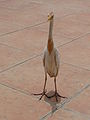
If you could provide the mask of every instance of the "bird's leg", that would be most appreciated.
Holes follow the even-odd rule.
[[[58,101],[58,97],[63,98],[68,98],[60,95],[59,94],[57,91],[56,80],[56,76],[54,79],[55,88],[55,92],[54,95],[50,96],[47,97],[50,98],[51,98],[55,96],[57,103]]]
[[[45,88],[46,86],[47,79],[47,75],[45,75],[45,81],[44,85],[43,92],[34,94],[32,95],[40,95],[42,96],[38,99],[41,100],[44,95],[47,97],[48,97],[46,94]]]
[[[47,96],[45,93],[46,93],[45,89],[47,80],[47,75],[45,75],[45,81],[43,91],[41,94],[41,96],[39,100],[41,100],[44,95]]]
[[[56,80],[56,76],[54,79],[55,89],[55,93],[56,101],[58,101],[57,96],[57,91]]]
[[[63,98],[67,98],[58,94],[60,93],[57,92],[56,80],[56,76],[54,79],[55,89],[55,93],[56,101],[58,101],[57,97]]]

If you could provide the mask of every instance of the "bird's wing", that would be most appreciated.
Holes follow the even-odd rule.
[[[58,52],[55,48],[54,60],[55,58],[55,64],[57,67],[57,69],[59,69],[60,59],[60,57]]]
[[[43,65],[45,68],[45,54],[46,52],[44,50],[43,59]]]

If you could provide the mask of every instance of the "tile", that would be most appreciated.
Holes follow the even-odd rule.
[[[16,5],[12,3],[14,5],[9,6],[13,8],[12,9],[5,7],[0,7],[0,21],[4,23],[4,22],[8,22],[8,24],[12,24],[11,23],[15,25],[21,26],[21,28],[24,27],[28,26],[33,25],[42,21],[45,20],[45,16],[38,11],[40,9],[38,9],[40,5],[40,4],[32,2],[29,1],[27,2],[26,1],[27,5],[24,4],[26,6],[22,6],[21,4],[21,8],[20,9],[12,10],[15,8],[11,6]],[[29,2],[31,3],[28,4],[28,2]],[[23,4],[23,2],[21,2],[22,4]],[[10,3],[8,4],[10,5]]]
[[[11,89],[4,86],[0,85],[0,119],[5,120],[5,119],[10,120],[18,120],[20,119],[24,120],[28,119],[32,120],[32,119],[36,120],[39,119],[50,110],[49,106],[41,101],[38,101],[32,98],[31,96],[27,95],[21,93]]]
[[[11,66],[12,65],[16,64],[17,63],[23,59],[24,59],[28,56],[24,54],[26,53],[24,53],[20,50],[15,48],[11,48],[7,46],[1,45],[0,43],[0,72],[5,69]]]
[[[90,115],[90,101],[89,103],[90,99],[90,87],[86,89],[85,88],[84,92],[83,92],[77,97],[72,100],[74,101],[72,101],[66,105],[65,106],[66,108],[74,110],[84,114]]]
[[[72,112],[73,111],[62,110],[58,110],[58,111],[49,117],[48,120],[61,120],[59,119],[63,120],[67,120],[65,119],[70,120],[89,120],[90,118],[90,117],[87,116],[74,111]]]
[[[1,39],[0,37],[0,43],[2,43],[8,45],[12,47],[14,47],[18,49],[20,49],[30,56],[34,56],[36,54],[40,54],[43,50],[46,44],[47,40],[47,33],[46,33],[42,31],[40,31],[36,28],[31,28],[31,29],[19,31],[9,35],[5,36],[4,35]]]
[[[4,1],[0,1],[0,6],[2,7],[9,8],[13,10],[14,9],[20,9],[24,7],[28,7],[28,5],[32,6],[33,8],[35,4],[28,0],[16,1],[18,0],[14,1],[8,0],[9,1],[6,0]]]
[[[70,43],[60,48],[61,58],[62,56],[62,61],[76,66],[78,67],[82,67],[86,69],[90,70],[90,53],[89,55],[90,51],[90,45],[89,47],[90,41],[90,39],[89,41],[90,37],[90,34],[89,34],[87,35],[86,35],[81,38],[77,39],[77,40]]]
[[[2,73],[0,76],[1,77],[0,82],[4,82],[6,84],[19,89],[28,91],[29,93],[36,92],[41,92],[41,91],[43,87],[44,77],[44,73],[42,65],[42,62],[40,58],[40,57],[36,59],[38,60],[34,59],[33,59],[29,61],[25,64],[19,66],[9,71]],[[9,73],[10,75],[10,76],[8,75]],[[9,80],[8,78],[9,76]]]
[[[57,86],[59,93],[67,97],[71,97],[72,96],[83,87],[85,86],[83,85],[89,84],[90,71],[85,71],[87,70],[77,68],[69,65],[67,64],[61,64],[60,71],[57,78]]]
[[[0,37],[3,35],[5,35],[12,32],[12,31],[16,31],[16,30],[21,28],[21,26],[16,24],[13,24],[12,22],[12,24],[9,22],[0,21]]]

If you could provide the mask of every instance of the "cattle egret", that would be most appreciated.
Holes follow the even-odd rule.
[[[43,58],[43,63],[45,74],[45,81],[44,85],[43,92],[38,94],[33,94],[36,95],[41,95],[40,99],[38,100],[41,100],[44,95],[49,98],[54,97],[55,95],[56,101],[58,101],[57,97],[65,98],[67,97],[64,97],[58,94],[57,89],[56,82],[56,78],[58,74],[60,61],[59,53],[58,52],[54,45],[52,34],[53,26],[54,19],[54,15],[52,11],[48,16],[48,21],[50,22],[49,29],[49,34],[48,39],[47,46],[44,51]],[[55,92],[54,95],[50,96],[47,96],[45,88],[46,86],[47,78],[47,74],[51,77],[55,78],[54,79],[55,88]]]

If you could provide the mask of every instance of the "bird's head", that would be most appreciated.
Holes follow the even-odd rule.
[[[52,12],[48,14],[48,21],[52,20],[54,16],[53,12]]]

